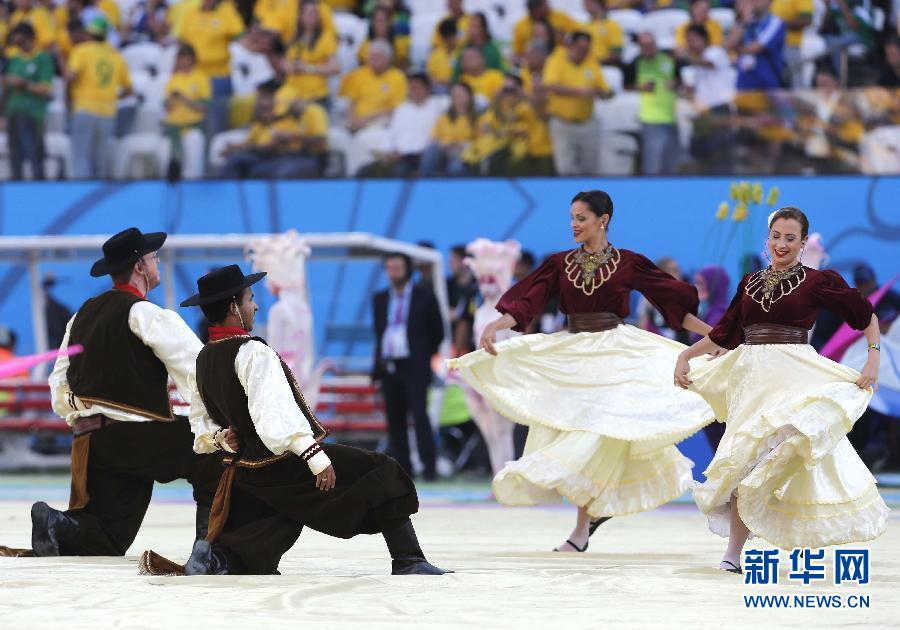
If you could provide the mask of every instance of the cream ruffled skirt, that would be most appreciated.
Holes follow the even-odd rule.
[[[585,508],[594,517],[623,515],[651,509],[678,497],[693,485],[692,462],[673,446],[713,420],[712,410],[698,395],[676,388],[671,381],[676,359],[684,345],[626,324],[605,332],[540,334],[512,338],[497,344],[497,358],[480,349],[448,363],[504,417],[530,427],[523,457],[506,465],[493,480],[493,491],[499,502],[510,505],[531,505],[558,500],[560,495]]]
[[[818,547],[870,540],[880,535],[886,529],[889,512],[876,487],[875,480],[845,436],[868,405],[872,390],[862,390],[854,384],[860,373],[822,357],[809,345],[779,344],[775,345],[743,345],[718,360],[692,364],[692,390],[697,392],[713,407],[717,418],[726,422],[726,430],[714,458],[705,473],[707,481],[694,490],[695,501],[708,518],[711,531],[724,537],[729,533],[730,500],[736,495],[739,514],[751,533],[783,549],[798,547]]]

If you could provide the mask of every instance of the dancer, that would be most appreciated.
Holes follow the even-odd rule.
[[[767,248],[771,266],[743,277],[726,315],[710,333],[678,356],[674,377],[677,385],[701,394],[726,424],[726,431],[706,473],[707,481],[693,491],[697,504],[708,517],[711,531],[730,540],[719,568],[740,574],[741,552],[750,533],[782,548],[817,547],[869,540],[881,535],[887,525],[888,511],[873,478],[845,436],[868,405],[879,369],[879,326],[870,303],[833,271],[818,271],[802,265],[802,255],[809,231],[809,221],[802,211],[788,206],[770,215]],[[867,336],[868,358],[860,373],[818,355],[807,342],[818,308],[829,308]],[[721,349],[736,349],[723,358],[690,366],[689,359]]]
[[[91,276],[111,275],[114,288],[86,301],[69,322],[61,347],[63,351],[71,344],[81,344],[85,351],[70,358],[61,353],[49,378],[54,412],[65,418],[73,430],[71,494],[68,511],[60,512],[39,501],[32,506],[32,547],[36,556],[79,555],[124,555],[137,534],[151,498],[154,481],[164,483],[183,478],[192,484],[197,505],[196,526],[198,538],[206,535],[210,507],[221,472],[221,457],[195,454],[192,449],[193,440],[188,419],[172,415],[167,384],[170,375],[187,403],[191,401],[187,378],[202,344],[179,316],[148,301],[145,295],[159,284],[158,250],[166,240],[166,233],[143,233],[132,227],[112,237],[103,244],[103,257],[91,267]]]
[[[191,418],[197,452],[212,452],[219,448],[232,451],[235,443],[239,444],[238,453],[226,458],[227,467],[216,495],[208,539],[196,542],[184,571],[189,574],[276,573],[281,556],[294,544],[304,526],[342,539],[361,534],[382,533],[392,557],[392,574],[445,574],[424,558],[409,517],[419,509],[415,485],[397,462],[385,455],[341,445],[321,443],[326,433],[305,401],[291,373],[279,356],[261,339],[250,335],[258,308],[250,287],[266,275],[263,271],[245,277],[236,264],[214,270],[197,281],[199,293],[183,302],[181,306],[200,306],[210,322],[210,340],[198,355],[194,379]]]
[[[613,213],[612,201],[604,191],[579,192],[571,202],[571,228],[579,248],[555,254],[503,296],[496,309],[504,315],[487,326],[480,340],[482,349],[449,362],[500,414],[530,427],[523,457],[507,465],[494,479],[493,489],[498,501],[511,505],[530,505],[564,496],[579,507],[575,529],[558,551],[586,551],[590,534],[608,517],[652,509],[681,495],[692,483],[692,463],[673,446],[713,420],[713,413],[700,397],[683,391],[676,395],[659,379],[667,379],[671,363],[685,346],[621,322],[628,315],[630,291],[640,290],[664,316],[671,327],[705,334],[710,328],[697,318],[698,298],[694,287],[669,276],[640,254],[614,247],[606,238]],[[510,328],[523,332],[553,296],[560,297],[560,309],[568,315],[568,332],[526,335],[494,344],[497,332]]]
[[[474,314],[473,332],[476,338],[480,337],[487,325],[497,317],[496,306],[502,295],[510,288],[514,271],[520,252],[520,245],[517,241],[495,242],[481,238],[469,243],[465,250],[470,254],[464,261],[474,274],[478,283],[478,289],[483,301]],[[505,464],[514,459],[513,431],[515,425],[488,405],[484,398],[469,385],[465,383],[464,388],[467,404],[472,418],[485,440],[493,474],[498,474]],[[510,329],[498,333],[498,338],[504,339],[518,335]]]

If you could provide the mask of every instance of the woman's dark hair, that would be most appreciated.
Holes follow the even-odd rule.
[[[185,56],[189,56],[195,63],[197,59],[196,54],[194,47],[187,43],[183,43],[178,46],[176,57],[180,57]]]
[[[300,40],[305,34],[304,27],[301,15],[305,5],[310,4],[317,7],[318,11],[318,3],[314,0],[303,0],[300,4],[300,11],[298,12],[297,25],[297,31],[295,36],[295,40]],[[316,45],[323,32],[321,13],[319,13],[319,18],[318,23],[311,35],[310,40],[307,46],[309,50],[313,49]]]
[[[802,238],[807,238],[809,231],[809,221],[806,215],[798,208],[789,206],[781,208],[773,214],[768,226],[770,230],[777,219],[790,219],[795,220],[801,224],[801,234]]]
[[[446,18],[439,23],[438,28],[438,32],[441,38],[445,39],[449,37],[456,37],[458,34],[458,27],[456,21],[451,18]]]
[[[368,40],[381,39],[385,39],[392,44],[394,43],[395,34],[393,26],[393,16],[391,10],[386,7],[379,5],[372,12],[370,17],[368,35]],[[375,17],[378,13],[385,13],[388,21],[388,32],[387,37],[377,36],[374,31]]]
[[[478,20],[482,25],[485,37],[488,42],[493,41],[493,36],[490,30],[488,21],[485,14],[482,12],[476,12],[471,14],[470,15],[470,20]]]
[[[228,315],[230,306],[234,302],[237,306],[241,306],[243,301],[244,290],[232,296],[208,304],[204,304],[200,307],[207,320],[212,324],[216,324],[225,320]]]
[[[465,115],[474,127],[477,116],[475,108],[474,93],[470,85],[466,83],[460,82],[452,86],[454,87],[458,86],[464,88],[468,94],[469,100],[469,104]],[[451,103],[447,111],[448,118],[452,121],[455,122],[457,118],[457,114],[451,101]]]
[[[553,27],[547,19],[541,19],[533,21],[535,25],[540,24],[545,26],[549,35],[549,40],[547,43],[548,48],[548,52],[553,51],[556,45],[556,32]],[[534,31],[534,27],[532,27],[532,34]]]
[[[598,190],[585,191],[580,192],[573,197],[571,204],[579,201],[585,203],[588,207],[598,218],[608,214],[610,223],[613,216],[613,204],[611,198],[606,192]]]

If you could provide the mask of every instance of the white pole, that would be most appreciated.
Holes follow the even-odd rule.
[[[175,295],[175,288],[176,280],[174,270],[174,250],[163,248],[160,253],[162,257],[164,276],[163,274],[165,308],[172,310],[176,310]]]
[[[29,272],[32,312],[33,337],[36,353],[46,352],[48,348],[47,328],[45,302],[45,295],[40,274],[39,262],[40,252],[33,249],[29,254]],[[43,380],[47,375],[47,363],[43,363],[33,368],[32,375],[33,380]]]

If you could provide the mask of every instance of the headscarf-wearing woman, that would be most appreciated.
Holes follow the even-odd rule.
[[[606,237],[613,210],[611,198],[603,191],[577,193],[570,206],[571,228],[578,247],[555,254],[503,295],[496,308],[503,315],[486,326],[480,340],[481,349],[449,362],[501,415],[530,428],[523,457],[506,465],[494,479],[493,488],[497,500],[508,505],[531,505],[565,497],[578,506],[577,525],[560,551],[586,551],[590,534],[608,517],[650,510],[677,497],[692,485],[692,464],[674,445],[713,420],[712,411],[699,396],[667,386],[671,363],[685,346],[621,322],[629,313],[630,291],[641,291],[665,316],[670,325],[704,334],[710,328],[695,316],[699,302],[695,288],[666,274],[641,254],[612,246]],[[568,330],[553,334],[522,335],[495,344],[497,332],[510,328],[523,332],[554,296],[559,296],[560,310],[568,315]]]
[[[708,518],[711,531],[730,538],[720,568],[740,574],[741,551],[749,534],[756,535],[781,548],[809,547],[814,548],[873,539],[885,530],[889,513],[872,476],[845,436],[868,405],[879,370],[879,326],[870,303],[835,271],[818,271],[802,264],[802,253],[810,230],[806,214],[795,208],[784,208],[770,215],[767,245],[771,266],[744,276],[725,315],[713,330],[679,356],[675,369],[675,384],[701,394],[727,428],[706,475],[707,481],[694,491],[695,501]],[[857,330],[864,330],[870,350],[861,373],[820,356],[807,342],[819,308],[832,309]],[[722,349],[733,349],[723,358],[690,366],[689,359]]]

